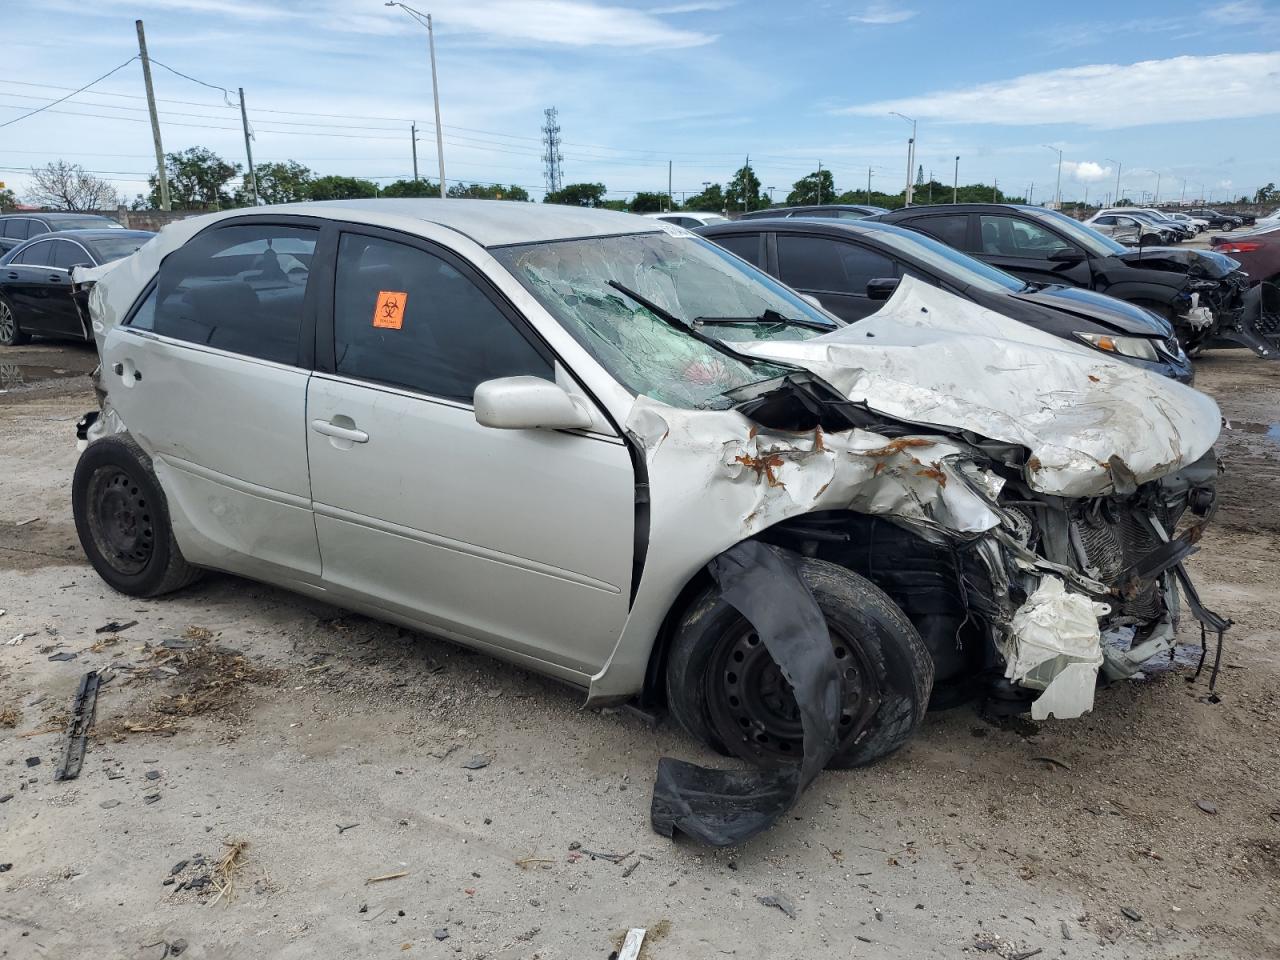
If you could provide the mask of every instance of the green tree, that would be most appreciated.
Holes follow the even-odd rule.
[[[837,194],[832,173],[828,170],[821,170],[807,175],[794,183],[791,191],[786,198],[786,205],[810,205],[836,202]]]
[[[700,193],[688,198],[683,205],[684,209],[688,210],[708,212],[722,212],[725,208],[725,199],[721,185],[717,183],[708,186]]]
[[[918,168],[917,176],[915,182],[915,188],[923,187],[925,183],[922,163]]]
[[[315,175],[308,167],[295,161],[289,161],[260,164],[254,169],[259,199],[264,204],[275,204],[304,201],[310,198],[310,187]],[[236,196],[236,200],[246,205],[252,204],[252,194],[247,173]]]
[[[478,183],[466,184],[456,182],[451,186],[447,188],[447,196],[453,198],[464,198],[521,201],[529,201],[529,195],[525,189],[517,185],[505,186],[501,184],[482,184]]]
[[[16,196],[12,190],[7,188],[0,188],[0,212],[5,212],[13,210],[16,206]]]
[[[165,161],[172,209],[213,210],[235,206],[235,198],[227,189],[229,182],[243,171],[240,164],[226,161],[207,148],[193,147],[183,151],[166,154]],[[154,174],[148,178],[150,184],[149,203],[152,209],[160,208],[158,178]]]
[[[419,180],[403,179],[388,184],[382,191],[382,196],[390,198],[430,198],[439,196],[439,183],[424,179]]]
[[[668,210],[676,209],[667,193],[647,192],[638,192],[632,197],[628,209],[634,213],[662,212]]]
[[[612,210],[620,212],[629,212],[629,208],[628,201],[624,200],[604,200],[598,206],[598,208]]]
[[[1258,189],[1253,199],[1253,203],[1258,204],[1270,204],[1280,202],[1280,190],[1278,190],[1274,182],[1269,182],[1265,186]]]
[[[761,192],[761,182],[750,165],[745,165],[734,174],[725,191],[725,200],[727,208],[732,211],[754,210],[769,207],[771,203],[767,195]]]
[[[603,183],[578,183],[564,186],[561,190],[549,192],[544,196],[544,203],[592,207],[603,205],[606,188]]]
[[[329,175],[311,180],[309,192],[310,199],[318,201],[375,197],[378,192],[376,184],[372,181],[359,178],[336,175]]]

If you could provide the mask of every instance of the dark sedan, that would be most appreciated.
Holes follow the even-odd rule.
[[[825,204],[784,207],[772,207],[741,214],[737,219],[754,219],[783,217],[826,218],[848,220],[856,220],[888,212],[887,208],[869,205],[847,204]]]
[[[125,229],[116,221],[103,215],[71,212],[35,212],[31,213],[14,213],[0,215],[0,254],[7,252],[26,240],[52,232],[83,229]]]
[[[1100,294],[1059,285],[1029,284],[914,231],[870,221],[839,221],[791,219],[741,221],[704,227],[696,231],[803,293],[816,297],[828,311],[852,323],[876,312],[905,274],[1056,336],[1112,354],[1135,365],[1189,384],[1193,371],[1167,321],[1149,311]]]
[[[1251,286],[1263,282],[1280,285],[1280,228],[1275,226],[1254,232],[1224,236],[1216,235],[1211,238],[1212,249],[1240,262],[1244,271],[1248,274]]]
[[[85,328],[71,296],[70,269],[76,266],[98,266],[130,255],[154,236],[151,232],[115,228],[66,230],[43,235],[26,241],[0,257],[0,345],[16,345],[26,342],[31,335],[92,339],[92,331]]]
[[[1245,297],[1249,280],[1230,257],[1203,250],[1145,246],[1131,250],[1066,215],[1044,208],[1013,204],[960,204],[910,207],[878,216],[875,220],[915,229],[1029,282],[1067,284],[1097,291],[1148,308],[1171,321],[1188,354],[1217,345],[1245,345],[1263,358],[1280,358],[1280,331],[1271,330]]]

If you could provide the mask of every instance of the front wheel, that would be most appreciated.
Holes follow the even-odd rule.
[[[178,589],[197,579],[201,571],[185,562],[173,536],[166,500],[153,471],[149,457],[127,433],[108,436],[91,443],[82,454],[75,469],[72,491],[75,526],[85,554],[102,579],[121,593],[141,597],[152,597]]]
[[[793,692],[750,622],[723,599],[713,585],[695,599],[676,627],[667,670],[668,706],[685,731],[718,751],[767,768],[800,761],[803,754],[803,727]],[[899,749],[924,719],[933,682],[934,665],[927,647],[901,609],[880,589],[857,574],[830,562],[796,557],[797,568],[825,616],[841,677],[842,701],[838,749],[827,765],[835,769],[864,766]]]
[[[17,346],[28,342],[29,336],[21,330],[11,304],[4,297],[0,295],[0,346]]]

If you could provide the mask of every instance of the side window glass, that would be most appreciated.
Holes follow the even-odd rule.
[[[8,239],[26,239],[28,236],[28,228],[29,220],[22,218],[12,218],[4,221],[0,226],[3,230],[3,236]]]
[[[266,224],[226,226],[198,236],[164,260],[158,276],[153,328],[157,334],[281,363],[297,363],[305,297],[318,233],[317,229]]]
[[[760,240],[762,235],[758,233],[736,234],[717,237],[714,242],[755,266],[761,266],[760,249]]]
[[[25,236],[29,238],[35,237],[50,232],[48,228],[45,224],[39,221],[32,220],[27,223],[28,228]]]
[[[54,244],[49,242],[40,242],[27,247],[23,252],[14,262],[34,266],[53,266]]]
[[[131,318],[127,321],[127,325],[134,328],[151,331],[155,330],[155,319],[157,292],[154,287],[134,312]]]
[[[952,215],[930,216],[909,222],[909,226],[955,249],[962,250],[968,249],[967,236],[968,214],[954,214]]]
[[[489,298],[467,275],[432,253],[397,242],[354,234],[343,234],[339,247],[334,307],[336,371],[340,374],[404,387],[448,399],[470,402],[477,384],[500,377],[528,375],[554,380],[553,365],[533,347]]]
[[[838,240],[815,237],[779,235],[777,239],[779,275],[783,282],[798,289],[861,296],[866,296],[866,285],[870,279],[897,276],[896,267],[891,260],[867,249]]]
[[[831,209],[812,209],[798,212],[793,215],[808,218],[812,217],[821,218],[837,218],[839,211]]]
[[[1114,216],[1108,215],[1099,217],[1095,221],[1096,224],[1109,226],[1117,224],[1117,218]]]
[[[1050,231],[1034,222],[1007,216],[985,215],[980,217],[983,253],[1031,259],[1048,259],[1057,253],[1071,250],[1069,246]]]
[[[54,248],[52,259],[52,266],[67,270],[76,264],[92,263],[92,259],[82,248],[75,244],[67,241],[58,240],[47,245]]]

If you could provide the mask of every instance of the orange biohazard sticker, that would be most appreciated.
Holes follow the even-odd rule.
[[[396,291],[380,291],[376,303],[373,316],[372,325],[377,328],[400,330],[402,326],[407,299],[407,293]]]

